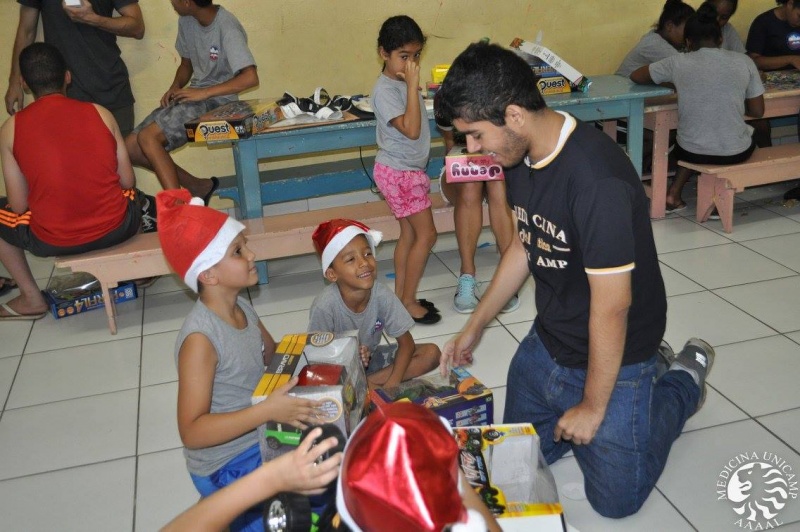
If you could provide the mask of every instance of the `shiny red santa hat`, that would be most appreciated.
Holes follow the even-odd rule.
[[[156,199],[159,240],[164,254],[169,264],[191,289],[197,293],[198,287],[198,275],[218,263],[224,256],[231,243],[244,229],[244,225],[224,213],[205,206],[201,198],[192,198],[190,192],[185,189],[163,191],[157,194]]]
[[[317,227],[312,236],[314,246],[321,259],[323,276],[341,250],[355,237],[360,234],[365,235],[371,247],[373,254],[383,235],[380,231],[372,230],[362,222],[346,219],[333,219],[322,223]]]
[[[381,530],[408,530],[438,532],[451,525],[450,530],[461,532],[486,532],[486,522],[477,511],[465,509],[460,494],[458,455],[459,451],[447,421],[422,406],[406,402],[389,404],[370,414],[352,433],[345,448],[343,461],[337,483],[337,508],[342,521],[354,532]]]

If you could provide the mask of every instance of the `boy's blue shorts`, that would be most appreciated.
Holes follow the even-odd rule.
[[[247,449],[227,463],[220,469],[208,476],[200,476],[189,473],[196,488],[202,497],[206,497],[253,471],[262,465],[261,453],[258,443]],[[257,505],[238,517],[231,523],[229,528],[231,532],[241,531],[250,532],[263,532],[263,505]]]

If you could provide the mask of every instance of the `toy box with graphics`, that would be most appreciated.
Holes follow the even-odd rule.
[[[504,531],[521,530],[564,531],[563,509],[560,505],[553,477],[539,450],[539,439],[532,425],[526,423],[483,426],[454,427],[454,435],[459,448],[459,463],[467,480],[494,514]]]
[[[189,142],[209,142],[244,139],[262,132],[277,122],[285,118],[281,109],[273,99],[238,100],[230,102],[208,112],[184,124]]]
[[[52,314],[56,320],[80,313],[105,307],[104,297],[99,287],[82,291],[66,291],[61,293],[51,290],[49,285],[48,289],[43,291]],[[136,285],[132,282],[127,282],[108,290],[115,304],[135,299],[138,295]]]
[[[537,78],[537,85],[542,95],[548,95],[566,93],[573,91],[586,92],[591,84],[591,81],[556,54],[541,44],[541,33],[540,31],[535,42],[515,38],[510,45],[531,67]]]
[[[358,341],[352,337],[334,338],[333,333],[305,333],[284,335],[252,396],[252,405],[261,402],[275,389],[285,384],[295,375],[301,379],[290,393],[295,396],[323,402],[320,411],[319,424],[327,423],[334,424],[347,436],[360,420],[363,414],[367,391],[366,377],[358,352]],[[258,429],[260,446],[263,460],[270,460],[296,447],[300,441],[300,431],[292,426],[269,421]]]
[[[375,406],[400,401],[409,401],[429,408],[448,421],[453,427],[480,424],[491,424],[493,420],[493,398],[491,389],[487,388],[464,368],[459,367],[451,370],[448,377],[441,377],[437,372],[403,382],[397,387],[390,389],[378,389],[370,391],[370,397]]]
[[[455,183],[477,181],[495,181],[504,179],[504,174],[502,166],[498,164],[492,156],[480,153],[468,153],[466,146],[454,146],[445,157],[445,178],[448,183]]]

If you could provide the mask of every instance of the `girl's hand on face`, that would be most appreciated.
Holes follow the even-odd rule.
[[[410,91],[419,89],[420,69],[419,63],[410,60],[405,63],[404,71],[397,74],[399,78],[405,81]]]

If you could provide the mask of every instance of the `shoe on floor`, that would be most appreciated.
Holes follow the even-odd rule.
[[[708,218],[710,220],[720,220],[720,216],[717,209],[715,207],[714,209],[711,213]]]
[[[701,409],[705,401],[707,393],[706,379],[712,368],[715,356],[715,352],[712,346],[703,340],[698,338],[691,338],[687,342],[681,352],[676,355],[670,367],[670,370],[680,370],[687,371],[695,380],[701,390],[701,395],[695,413]]]
[[[791,200],[795,200],[800,201],[800,186],[798,186],[786,192],[783,197],[785,201]]]
[[[520,301],[518,295],[519,294],[515,294],[506,304],[500,311],[502,313],[509,313],[517,310],[520,306]]]
[[[469,274],[461,274],[458,280],[457,292],[454,297],[453,306],[456,311],[463,314],[468,314],[473,312],[477,306],[479,301],[476,294],[477,285],[475,277]]]
[[[666,214],[671,214],[679,212],[684,210],[687,208],[687,204],[684,202],[680,202],[680,203],[672,205],[668,204],[666,205],[665,210]]]
[[[47,312],[45,311],[40,313],[30,314],[22,314],[16,311],[6,304],[0,304],[0,307],[7,313],[0,316],[0,322],[5,321],[32,321],[40,319],[46,316]]]
[[[4,277],[0,276],[0,297],[6,294],[17,287],[16,282],[12,279],[8,277]]]
[[[438,323],[441,319],[441,315],[436,311],[432,309],[428,309],[425,315],[419,318],[413,317],[412,318],[415,323],[426,325],[432,325]]]
[[[667,341],[662,339],[662,340],[657,352],[656,366],[657,370],[657,379],[660,379],[669,369],[675,358],[674,352],[670,345]]]

